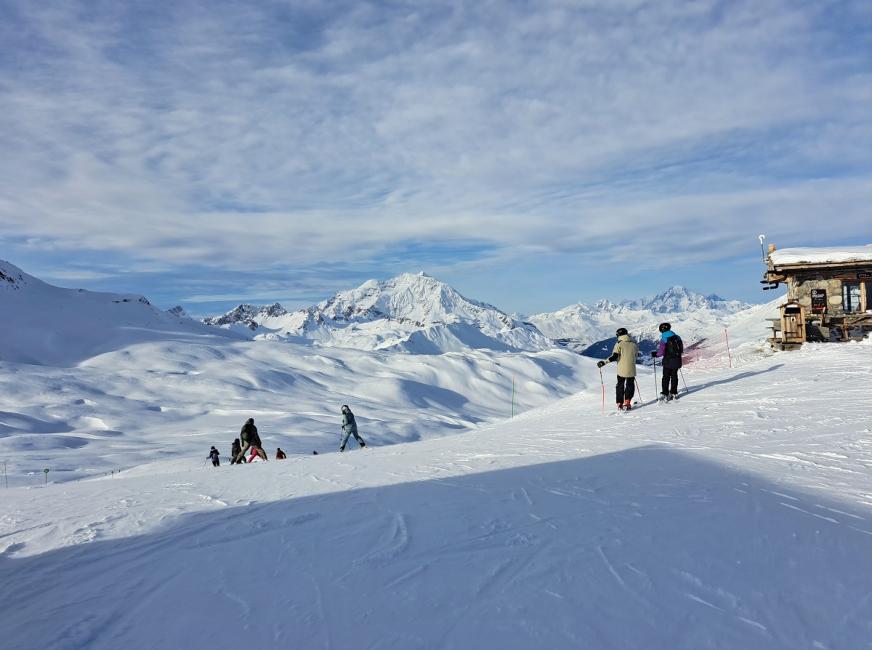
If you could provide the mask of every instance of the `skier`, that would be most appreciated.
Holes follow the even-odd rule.
[[[605,360],[598,361],[596,365],[600,368],[611,362],[617,361],[616,405],[618,409],[626,411],[631,410],[631,403],[635,392],[636,360],[638,353],[638,346],[630,337],[626,328],[622,327],[615,332],[618,339],[614,347],[612,355]]]
[[[282,448],[277,448],[276,454],[275,458],[278,460],[282,459],[286,459],[287,457],[285,452],[280,449]]]
[[[683,343],[680,337],[672,331],[670,323],[666,322],[660,324],[658,328],[661,334],[661,339],[657,350],[652,351],[651,357],[663,357],[662,366],[663,372],[660,398],[668,402],[678,398],[678,372],[682,365]]]
[[[355,418],[348,405],[344,405],[340,408],[343,415],[341,428],[343,432],[339,451],[343,453],[349,437],[353,435],[355,439],[359,444],[360,448],[365,448],[365,441],[359,436]]]
[[[211,446],[210,451],[208,456],[212,461],[213,467],[217,467],[220,466],[220,453],[215,446]]]
[[[231,451],[231,464],[243,464],[239,461],[237,459],[241,452],[241,446],[239,438],[235,438],[232,444]]]
[[[245,452],[250,448],[253,448],[252,457],[258,456],[267,461],[267,456],[261,446],[261,441],[256,428],[253,418],[249,418],[242,427],[240,436],[243,446],[236,458],[237,463],[244,461]]]

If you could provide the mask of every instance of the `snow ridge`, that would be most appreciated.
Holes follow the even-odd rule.
[[[53,366],[70,366],[99,354],[142,342],[163,339],[170,335],[225,338],[233,334],[209,327],[178,314],[163,311],[155,307],[143,296],[136,294],[120,294],[61,288],[46,283],[26,273],[11,263],[0,260],[0,332],[0,361]]]

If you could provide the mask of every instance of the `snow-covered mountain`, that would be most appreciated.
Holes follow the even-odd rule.
[[[519,321],[491,305],[466,298],[448,285],[423,273],[413,274],[406,273],[385,281],[370,280],[355,289],[338,293],[331,298],[309,308],[288,313],[278,304],[267,307],[242,305],[222,316],[204,319],[205,323],[229,328],[244,327],[254,331],[256,338],[311,340],[323,345],[370,350],[391,350],[422,354],[431,354],[472,349],[488,349],[498,351],[539,351],[553,348],[553,343],[532,325]]]
[[[72,365],[97,354],[118,349],[137,342],[160,340],[170,337],[226,337],[232,334],[208,327],[181,314],[162,311],[152,305],[142,295],[106,293],[56,287],[26,273],[11,263],[0,260],[0,361],[59,366]]]
[[[101,293],[54,287],[3,261],[0,279],[0,460],[9,460],[10,485],[26,483],[33,467],[50,467],[56,479],[74,479],[151,462],[157,452],[191,454],[206,440],[225,451],[246,417],[256,417],[264,441],[293,453],[332,449],[338,444],[339,405],[352,404],[365,439],[374,446],[439,437],[548,403],[583,388],[591,371],[589,361],[554,345],[543,351],[521,353],[466,347],[456,353],[417,355],[312,345],[311,339],[259,335],[256,341],[244,318],[260,318],[269,326],[290,316],[281,307],[238,311],[238,322],[218,328],[189,319],[178,308],[163,312],[138,295]],[[488,326],[489,310],[445,290],[443,303],[428,302],[429,312],[407,318],[416,322],[452,320],[450,301],[471,321],[479,308],[482,326]],[[345,328],[363,327],[367,317],[354,315],[347,295],[365,314],[368,310],[352,291],[330,302],[323,320],[342,324],[343,313],[360,319]],[[378,300],[385,294],[362,291],[371,301],[369,313],[382,309],[402,314],[402,299],[380,308]],[[471,327],[470,322],[458,320],[445,326]],[[496,347],[497,339],[489,339],[480,347]],[[428,332],[439,331],[439,325],[430,325]]]
[[[256,330],[269,319],[287,315],[288,313],[278,302],[272,305],[259,307],[249,304],[241,304],[230,311],[220,316],[203,318],[204,324],[225,327],[243,326],[252,331]]]
[[[726,300],[715,295],[705,296],[678,285],[656,295],[636,300],[627,300],[616,303],[604,300],[591,305],[578,303],[553,312],[531,315],[525,319],[533,324],[546,335],[579,352],[589,351],[598,355],[614,340],[615,329],[625,327],[641,342],[652,342],[658,339],[657,325],[666,320],[681,334],[687,344],[700,340],[729,325],[736,315],[752,307],[749,303],[733,300]]]

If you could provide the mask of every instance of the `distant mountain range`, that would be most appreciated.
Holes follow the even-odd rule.
[[[256,338],[310,340],[322,345],[372,350],[391,350],[415,353],[439,353],[474,348],[514,351],[536,351],[558,346],[597,356],[612,342],[616,328],[626,327],[649,349],[658,336],[657,325],[664,320],[673,322],[689,342],[701,338],[722,327],[727,320],[752,306],[744,302],[727,300],[714,295],[707,296],[676,286],[654,296],[615,303],[606,300],[590,305],[578,303],[557,311],[528,316],[510,315],[489,304],[466,298],[449,286],[423,273],[401,275],[385,281],[371,280],[352,290],[338,293],[331,298],[309,308],[288,312],[279,303],[261,307],[243,304],[223,315],[204,319],[205,323],[239,331],[247,331]]]
[[[55,287],[45,283],[9,263],[0,261],[0,360],[57,365],[75,364],[90,356],[138,342],[181,335],[193,337],[218,336],[245,339],[286,340],[310,345],[420,354],[437,354],[477,349],[504,352],[536,352],[561,347],[592,356],[606,356],[618,327],[626,327],[646,352],[658,338],[657,324],[669,320],[688,343],[723,336],[723,327],[747,317],[756,324],[760,318],[747,303],[699,294],[678,286],[651,297],[614,303],[604,300],[592,305],[576,304],[557,311],[528,316],[510,315],[489,304],[467,298],[446,284],[423,273],[405,274],[383,281],[372,280],[305,309],[288,311],[277,303],[266,306],[241,305],[223,315],[207,318],[201,323],[188,318],[181,306],[162,312],[140,295],[105,293]]]
[[[526,318],[548,337],[571,349],[598,356],[614,341],[616,328],[626,327],[637,340],[650,343],[642,346],[644,352],[659,338],[658,324],[669,321],[688,343],[704,338],[727,325],[737,315],[753,307],[750,303],[733,300],[727,300],[713,294],[706,296],[679,286],[674,286],[661,293],[644,298],[613,303],[605,299],[592,305],[578,303],[556,311],[532,315]]]
[[[309,308],[288,312],[278,304],[264,307],[241,305],[223,315],[204,319],[204,323],[232,329],[246,329],[252,331],[255,337],[284,338],[291,340],[308,339],[318,344],[370,350],[387,350],[429,354],[476,348],[503,351],[537,351],[551,348],[554,344],[534,326],[511,316],[491,305],[466,298],[448,285],[422,273],[401,275],[385,281],[370,280],[355,289],[338,293],[331,298]]]

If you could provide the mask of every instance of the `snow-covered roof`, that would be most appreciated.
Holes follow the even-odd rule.
[[[872,244],[860,246],[826,247],[818,248],[806,247],[777,250],[770,254],[770,261],[776,266],[799,264],[817,264],[859,262],[872,262]]]

